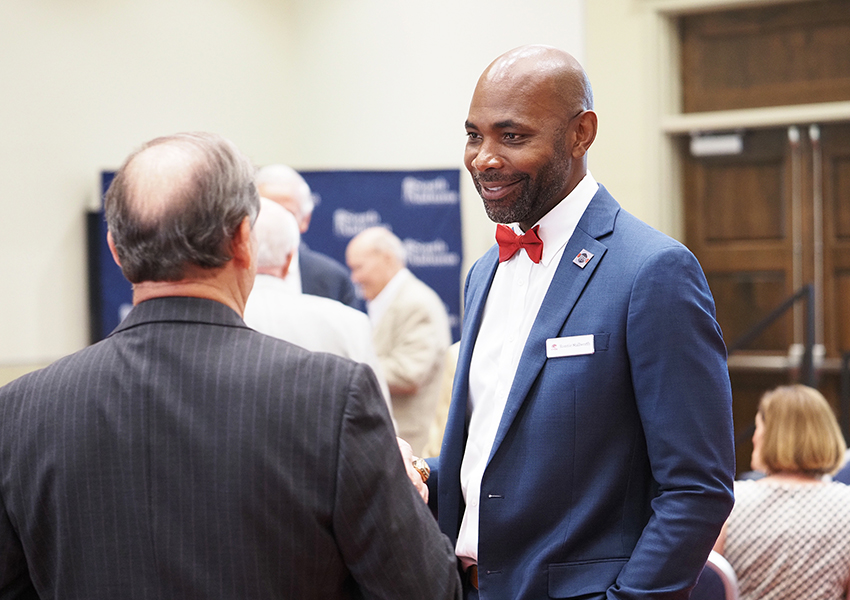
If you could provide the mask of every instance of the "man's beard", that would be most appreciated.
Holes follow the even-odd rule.
[[[552,200],[558,201],[562,199],[553,197],[563,193],[570,170],[570,163],[566,155],[565,149],[561,147],[556,149],[551,161],[542,167],[538,172],[537,177],[533,179],[527,173],[523,173],[519,183],[519,194],[513,202],[507,202],[503,199],[492,201],[482,198],[486,214],[493,222],[506,224],[529,221],[542,206],[549,205]],[[472,178],[477,190],[481,196],[481,182],[497,182],[503,180],[502,176],[495,174],[489,176],[485,173],[480,173]]]
[[[495,178],[489,178],[482,174],[474,178],[475,185],[482,198],[485,211],[489,219],[493,222],[507,224],[521,221],[525,215],[530,214],[534,207],[534,201],[530,190],[531,179],[528,174],[523,174],[522,180],[518,183],[519,189],[519,194],[514,201],[509,203],[502,199],[492,201],[485,199],[481,193],[481,182],[495,183],[500,180]]]

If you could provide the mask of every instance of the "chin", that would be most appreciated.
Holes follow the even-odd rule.
[[[483,201],[485,212],[490,220],[496,223],[507,224],[517,222],[517,219],[513,218],[515,215],[515,211],[513,210],[513,206],[506,206],[501,202],[491,202],[483,199]]]

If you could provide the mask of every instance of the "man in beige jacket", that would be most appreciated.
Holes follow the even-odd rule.
[[[444,304],[437,294],[407,269],[405,248],[398,237],[384,227],[373,227],[363,231],[351,240],[346,251],[346,261],[351,271],[352,280],[367,301],[367,309],[373,328],[373,341],[380,365],[390,390],[393,411],[398,427],[398,436],[409,442],[415,454],[420,455],[428,439],[430,426],[435,417],[446,353],[451,342],[448,318]]]

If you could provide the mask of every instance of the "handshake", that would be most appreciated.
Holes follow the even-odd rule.
[[[407,474],[413,484],[416,488],[423,500],[427,503],[429,495],[429,491],[426,483],[430,474],[430,469],[425,459],[413,456],[411,445],[404,440],[397,437],[397,440]]]

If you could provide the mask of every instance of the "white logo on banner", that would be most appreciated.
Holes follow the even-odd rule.
[[[445,204],[456,204],[460,201],[458,192],[450,189],[448,180],[444,177],[438,177],[432,180],[424,180],[409,176],[403,178],[402,183],[402,199],[406,204],[423,205],[436,204],[440,205]]]
[[[375,210],[371,210],[364,212],[353,212],[343,209],[336,209],[333,214],[333,225],[334,233],[337,237],[346,238],[351,238],[367,228],[381,224],[381,218],[379,213]]]
[[[422,242],[408,238],[403,241],[407,255],[407,261],[409,266],[420,267],[439,267],[456,266],[461,262],[458,253],[449,251],[449,246],[443,239],[439,239],[429,242]]]

